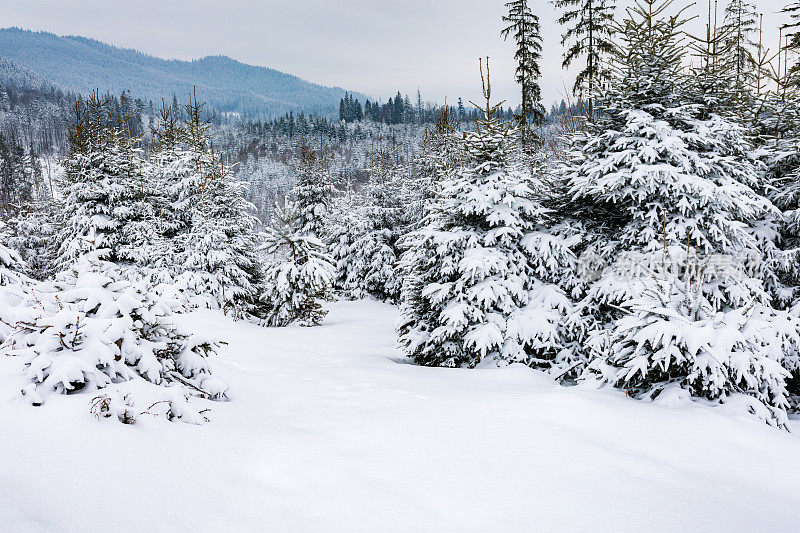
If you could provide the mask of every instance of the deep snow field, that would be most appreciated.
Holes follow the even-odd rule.
[[[524,367],[468,370],[417,367],[404,362],[394,343],[395,308],[371,301],[333,303],[324,327],[264,329],[207,311],[179,317],[198,331],[210,332],[230,342],[213,362],[216,375],[230,382],[230,403],[209,402],[211,423],[197,426],[144,416],[134,425],[96,419],[88,414],[91,393],[52,398],[40,409],[9,399],[22,379],[17,360],[0,360],[0,531],[531,531],[535,530],[598,531],[792,531],[800,527],[800,421],[792,421],[792,434],[697,404],[668,407],[628,399],[621,391],[559,386],[543,374]]]

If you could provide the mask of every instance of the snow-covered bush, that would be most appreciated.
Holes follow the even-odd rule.
[[[160,417],[167,420],[199,425],[210,421],[206,414],[210,409],[201,409],[192,401],[193,396],[189,389],[177,383],[172,383],[167,386],[155,387],[150,390],[139,390],[135,393],[129,390],[128,383],[117,387],[108,387],[90,400],[89,413],[97,419],[115,419],[124,424],[135,424],[139,420],[147,416]],[[213,389],[206,386],[217,378],[208,378],[203,383],[204,389]],[[227,390],[226,384],[223,390]]]
[[[2,309],[12,304],[16,301],[5,293],[11,291],[6,287],[13,287],[15,293],[20,287],[20,286],[29,282],[28,278],[24,273],[26,266],[18,253],[5,245],[9,237],[8,227],[0,221],[0,343],[5,342],[8,337],[13,331],[13,323],[3,319],[2,314]]]
[[[674,279],[651,284],[641,294],[623,304],[627,314],[614,321],[608,334],[609,346],[590,363],[589,370],[600,375],[600,380],[625,389],[633,397],[655,399],[664,391],[676,386],[689,391],[693,396],[725,403],[731,395],[746,394],[762,404],[763,408],[752,408],[752,413],[775,425],[786,426],[789,403],[786,385],[790,373],[781,363],[796,363],[800,339],[798,332],[800,321],[788,313],[755,303],[748,307],[719,311],[698,291],[680,280]]]
[[[20,358],[24,363],[27,384],[22,387],[22,395],[35,405],[43,403],[49,394],[67,394],[81,390],[97,390],[122,381],[141,379],[156,385],[179,384],[190,394],[217,400],[225,395],[215,384],[213,390],[204,390],[204,383],[210,376],[208,357],[216,352],[216,341],[185,333],[170,321],[170,307],[152,296],[148,284],[132,282],[127,274],[113,263],[101,259],[107,252],[100,250],[80,257],[69,269],[57,275],[55,280],[5,289],[3,300],[12,303],[0,308],[0,320],[14,329],[0,348],[1,354]]]
[[[268,257],[265,270],[264,291],[261,297],[264,310],[264,322],[269,326],[285,326],[295,321],[302,326],[312,326],[320,324],[326,313],[322,308],[321,302],[330,297],[336,272],[331,259],[327,254],[323,243],[316,237],[303,231],[297,207],[287,199],[283,207],[276,207],[274,220],[268,228],[263,248]]]

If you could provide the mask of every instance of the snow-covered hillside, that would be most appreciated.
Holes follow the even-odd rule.
[[[134,426],[96,420],[88,414],[91,393],[51,397],[43,409],[8,400],[19,380],[20,362],[10,357],[0,358],[0,512],[4,531],[264,531],[417,531],[648,530],[715,531],[732,530],[787,531],[800,519],[800,423],[791,422],[793,433],[772,429],[752,418],[741,419],[695,403],[669,407],[629,399],[615,389],[592,390],[587,384],[566,389],[529,367],[462,369],[428,368],[406,364],[395,347],[396,308],[374,301],[334,303],[323,327],[268,329],[230,320],[217,312],[197,312],[177,318],[186,326],[230,341],[213,362],[216,375],[231,383],[230,403],[209,402],[211,423],[199,427],[142,416]]]

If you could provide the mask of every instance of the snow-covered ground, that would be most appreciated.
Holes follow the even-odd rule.
[[[800,424],[793,422],[793,435],[697,405],[668,408],[627,399],[618,391],[560,387],[540,373],[524,368],[461,370],[419,367],[404,363],[394,345],[395,308],[373,301],[336,303],[322,328],[267,329],[233,321],[213,312],[196,313],[179,318],[199,331],[210,332],[230,341],[214,364],[216,374],[230,382],[232,402],[210,403],[212,423],[197,427],[143,416],[133,427],[88,416],[90,394],[52,398],[42,409],[6,399],[21,381],[16,360],[0,360],[0,525],[1,531],[382,531],[683,530],[790,531],[800,523]]]

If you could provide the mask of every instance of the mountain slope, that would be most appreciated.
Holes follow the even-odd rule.
[[[96,88],[116,94],[128,89],[135,97],[157,101],[177,95],[180,101],[185,100],[196,85],[199,99],[206,101],[213,107],[222,112],[238,112],[253,116],[274,116],[290,111],[332,115],[338,111],[339,100],[344,94],[344,89],[321,86],[272,69],[244,64],[224,56],[214,56],[192,61],[164,60],[133,50],[119,48],[87,38],[72,36],[62,37],[49,33],[9,28],[0,30],[0,55],[65,89],[85,94]]]

